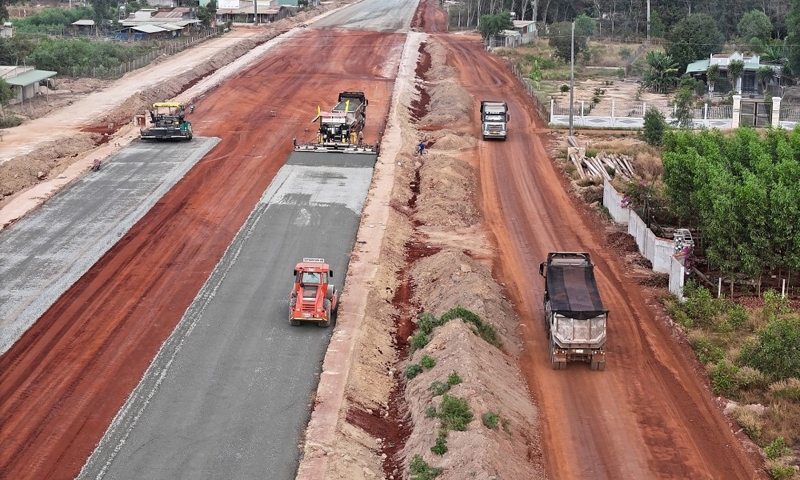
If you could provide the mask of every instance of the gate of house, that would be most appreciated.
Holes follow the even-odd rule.
[[[767,103],[747,101],[743,100],[741,104],[740,115],[740,121],[739,125],[745,127],[768,127],[771,123],[771,105]]]

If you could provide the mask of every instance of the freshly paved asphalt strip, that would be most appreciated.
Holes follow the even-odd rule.
[[[293,267],[304,257],[322,257],[332,266],[336,287],[341,291],[376,159],[375,155],[306,153],[294,153],[272,182],[211,275],[119,413],[80,474],[78,479],[292,479],[298,468],[300,438],[309,417],[311,397],[317,385],[323,359],[333,328],[321,328],[311,323],[292,328],[288,319],[288,298],[293,281]]]
[[[219,139],[195,137],[192,141],[177,143],[149,143],[138,141],[110,157],[97,172],[90,172],[49,200],[42,207],[0,232],[0,343],[0,354],[5,353],[45,311],[107,251],[193,166],[217,143]]]

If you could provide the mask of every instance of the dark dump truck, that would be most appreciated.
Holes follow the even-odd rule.
[[[540,273],[545,279],[544,308],[544,326],[549,338],[549,350],[552,369],[564,370],[568,361],[581,361],[590,363],[591,370],[605,370],[605,349],[608,312],[603,305],[594,275],[594,267],[588,253],[565,252],[552,252],[548,254],[547,261],[540,264]]]

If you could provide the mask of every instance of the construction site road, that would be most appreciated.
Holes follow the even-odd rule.
[[[342,288],[363,205],[371,181],[375,155],[294,153],[276,176],[136,388],[81,473],[80,479],[111,478],[175,479],[180,478],[262,478],[289,479],[295,475],[299,459],[298,444],[308,419],[309,407],[333,327],[319,329],[313,321],[294,328],[288,322],[288,296],[294,280],[293,267],[306,256],[325,258],[334,272],[333,285]]]
[[[97,172],[92,172],[76,181],[71,187],[52,198],[46,205],[0,232],[0,299],[0,354],[4,353],[43,313],[107,251],[171,188],[219,141],[215,138],[196,138],[190,143],[148,143],[139,141],[110,157]]]
[[[501,90],[509,103],[511,120],[507,142],[480,142],[477,153],[482,214],[497,242],[498,255],[495,261],[495,276],[506,284],[520,319],[525,349],[522,367],[543,419],[542,441],[550,477],[559,479],[586,478],[621,479],[646,478],[702,479],[758,479],[755,467],[694,370],[692,360],[683,356],[643,295],[641,286],[627,276],[624,263],[607,245],[603,225],[569,195],[570,186],[550,158],[545,147],[547,129],[535,112],[526,88],[516,79],[502,60],[487,53],[479,42],[454,35],[436,35],[436,39],[446,44],[450,54],[448,63],[458,71],[459,81],[475,99],[474,112],[480,99],[495,98]],[[606,371],[594,372],[584,363],[569,364],[565,371],[551,370],[548,353],[548,340],[543,327],[543,282],[538,267],[550,251],[590,252],[593,260],[604,305],[609,311]],[[479,136],[477,124],[471,134]]]
[[[364,132],[365,142],[375,142],[383,130],[404,36],[388,33],[310,29],[269,52],[263,59],[196,102],[196,111],[191,118],[196,135],[219,137],[221,141],[138,222],[0,358],[0,420],[5,434],[0,438],[0,478],[28,479],[75,478],[114,418],[223,255],[233,239],[292,150],[291,139],[313,126],[309,122],[319,106],[335,102],[335,92],[351,90],[356,86],[370,99],[370,120]],[[271,116],[274,106],[282,107]]]

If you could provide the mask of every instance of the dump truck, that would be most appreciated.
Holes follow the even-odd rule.
[[[192,136],[192,130],[191,123],[185,119],[185,104],[176,102],[161,102],[153,104],[153,108],[150,112],[150,126],[145,128],[140,129],[140,138],[144,140],[191,140]]]
[[[327,327],[338,310],[338,293],[335,286],[329,282],[333,276],[333,272],[323,258],[303,258],[302,262],[297,263],[294,269],[294,284],[289,298],[290,312],[290,325],[297,326],[304,322],[316,323],[319,327]]]
[[[317,115],[312,119],[312,123],[318,123],[317,135],[314,141],[303,143],[294,142],[294,150],[299,151],[362,153],[377,153],[377,146],[364,143],[363,138],[363,130],[365,126],[368,101],[363,92],[351,91],[340,92],[337,104],[329,111],[322,111],[320,107],[317,108]]]
[[[483,140],[494,138],[505,140],[507,136],[507,123],[509,119],[508,106],[505,101],[482,101],[480,107],[482,136]]]
[[[608,312],[603,305],[594,275],[594,266],[588,253],[564,252],[550,252],[546,261],[540,264],[540,273],[545,279],[544,306],[544,326],[549,338],[549,349],[551,365],[554,370],[564,370],[568,361],[579,361],[588,362],[592,370],[605,370],[605,349]]]

